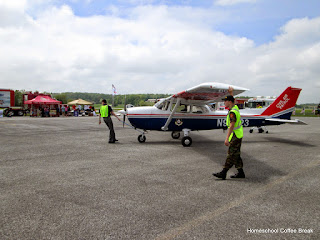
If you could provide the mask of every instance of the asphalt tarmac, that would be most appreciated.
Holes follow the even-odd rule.
[[[137,141],[138,133],[113,119],[118,143],[108,144],[108,132],[105,124],[98,125],[98,117],[43,118],[15,117],[13,118],[0,118],[0,144],[1,148],[0,165],[0,239],[157,239],[182,239],[320,239],[319,225],[320,217],[320,118],[300,118],[309,124],[304,126],[285,125],[269,127],[269,134],[250,133],[246,127],[242,148],[242,156],[247,179],[230,179],[230,175],[236,172],[234,168],[229,171],[227,180],[219,180],[212,176],[212,172],[220,171],[225,160],[227,149],[224,145],[225,133],[221,130],[192,132],[193,144],[188,148],[182,147],[180,141],[172,139],[170,132],[148,132],[145,144]]]

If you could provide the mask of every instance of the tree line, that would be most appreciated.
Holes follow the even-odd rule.
[[[53,93],[52,96],[63,103],[63,104],[67,104],[66,103],[80,98],[84,100],[92,102],[96,104],[100,104],[102,99],[106,99],[109,105],[113,104],[112,103],[112,98],[113,96],[110,94],[92,93],[74,92],[67,92],[63,93]],[[149,104],[145,102],[149,99],[156,99],[163,98],[171,96],[167,94],[129,94],[127,95],[114,95],[114,103],[115,106],[124,105],[124,104],[126,100],[126,104],[131,104],[135,106],[142,106],[147,105]]]
[[[45,94],[49,94],[54,98],[60,101],[64,104],[66,104],[69,102],[80,98],[87,101],[92,102],[95,104],[100,104],[102,99],[107,99],[108,104],[112,105],[112,95],[110,94],[93,93],[81,92],[74,92],[54,93],[42,92]],[[171,96],[170,94],[130,94],[126,95],[114,95],[114,106],[124,106],[125,100],[127,104],[131,104],[135,106],[141,106],[152,105],[155,103],[151,103],[145,102],[149,99],[156,99],[165,98]],[[23,104],[22,100],[24,95],[27,91],[23,90],[15,90],[15,106],[22,106]],[[34,91],[37,92],[39,91]]]

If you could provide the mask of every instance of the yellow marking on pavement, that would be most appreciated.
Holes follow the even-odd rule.
[[[228,211],[233,208],[238,206],[246,202],[250,199],[260,195],[261,193],[265,192],[282,183],[309,169],[314,167],[320,164],[319,160],[312,162],[303,168],[299,170],[295,171],[272,182],[264,186],[259,188],[254,191],[231,202],[211,212],[209,212],[191,221],[190,221],[179,227],[172,229],[165,233],[159,236],[154,240],[168,240],[173,239],[184,233],[197,227],[204,223],[213,219]]]

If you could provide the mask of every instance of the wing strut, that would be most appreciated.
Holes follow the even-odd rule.
[[[168,125],[169,125],[171,121],[173,116],[175,113],[177,109],[180,104],[181,100],[181,98],[177,98],[177,101],[175,106],[172,111],[172,112],[167,120],[165,124],[161,129],[165,131],[169,130],[168,129]]]

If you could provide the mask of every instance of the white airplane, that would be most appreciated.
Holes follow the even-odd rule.
[[[191,131],[219,129],[226,129],[226,117],[229,110],[217,110],[210,104],[220,102],[223,97],[229,95],[228,91],[229,87],[233,87],[233,94],[237,95],[249,89],[221,83],[210,82],[204,83],[161,100],[151,107],[133,107],[118,111],[128,118],[133,128],[143,130],[138,137],[138,141],[142,143],[146,141],[146,136],[147,130],[172,131],[171,137],[175,139],[180,138],[180,132],[183,132],[184,135],[181,141],[183,146],[188,147],[192,145],[192,138],[189,136]],[[271,105],[265,108],[249,109],[240,109],[243,127],[248,127],[274,125],[278,125],[286,123],[297,124],[306,124],[299,120],[290,120],[293,111],[299,95],[302,89],[296,88],[288,87]]]

